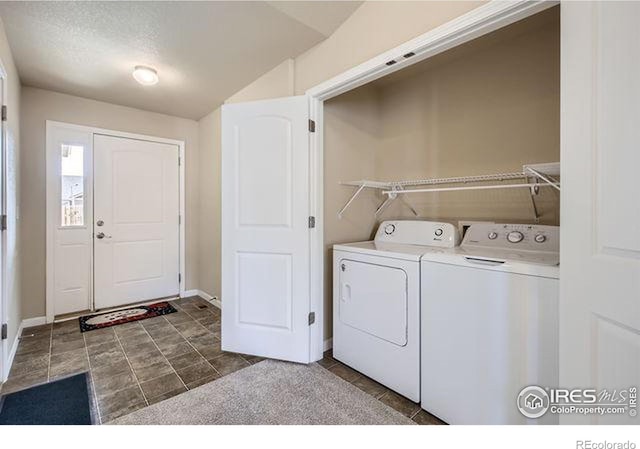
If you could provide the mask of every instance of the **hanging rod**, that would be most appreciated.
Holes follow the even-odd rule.
[[[524,183],[522,184],[509,184],[499,185],[477,186],[454,187],[436,188],[416,189],[390,190],[381,192],[386,195],[395,195],[399,193],[418,193],[441,192],[453,191],[476,190],[502,189],[523,188],[553,187],[559,188],[556,184]]]

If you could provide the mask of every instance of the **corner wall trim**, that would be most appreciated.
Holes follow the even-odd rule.
[[[12,366],[18,347],[20,341],[20,337],[24,328],[26,328],[46,324],[46,317],[41,317],[28,318],[22,321],[19,326],[10,351],[7,360],[7,365],[2,382],[6,381],[8,377],[11,370]]]
[[[323,345],[323,351],[327,351],[331,349],[332,349],[333,343],[333,339],[331,338],[324,340]]]

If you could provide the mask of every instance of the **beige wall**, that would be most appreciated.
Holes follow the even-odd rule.
[[[22,295],[20,288],[20,259],[21,255],[20,236],[22,221],[18,206],[20,199],[20,165],[22,158],[20,140],[20,107],[21,85],[2,23],[0,21],[0,59],[6,73],[7,79],[5,86],[5,103],[8,107],[7,134],[7,202],[8,224],[6,236],[7,245],[6,249],[7,263],[8,268],[6,281],[7,301],[7,314],[5,318],[8,325],[8,347],[9,351],[14,342],[19,326],[23,318],[20,304]]]
[[[485,2],[445,1],[367,1],[350,16],[329,38],[315,46],[295,59],[295,85],[296,93],[302,94],[308,89],[320,83],[430,30],[480,6]]]
[[[524,163],[558,162],[560,157],[560,73],[559,10],[553,9],[452,50],[326,102],[325,107],[325,308],[332,310],[332,277],[331,248],[332,244],[371,239],[380,220],[415,217],[402,201],[396,200],[377,220],[373,219],[374,210],[384,201],[383,195],[370,191],[351,206],[340,221],[336,214],[354,191],[353,187],[340,186],[338,181],[366,179],[389,181],[520,171]],[[530,223],[534,222],[528,189],[406,195],[406,199],[418,212],[421,219],[443,219],[455,222],[459,219]],[[553,189],[542,189],[536,200],[542,224],[559,225],[559,194]]]
[[[295,63],[293,59],[288,59],[283,62],[256,80],[227,99],[224,103],[234,103],[246,101],[254,101],[278,97],[290,96],[295,94],[295,88],[294,84],[295,78]]]
[[[221,233],[220,196],[221,190],[220,155],[221,143],[220,139],[221,117],[221,109],[218,108],[199,121],[200,157],[200,169],[202,174],[199,179],[201,208],[199,216],[200,236],[199,259],[199,288],[207,294],[220,298],[221,292]],[[227,99],[225,103],[232,103],[246,101],[253,101],[277,97],[294,95],[294,63],[293,59],[287,59],[254,82]]]
[[[325,339],[332,336],[332,246],[336,243],[350,242],[368,240],[377,221],[374,215],[380,203],[379,196],[372,190],[366,189],[348,209],[342,219],[338,218],[337,213],[346,203],[354,192],[352,188],[341,185],[341,181],[368,179],[376,179],[376,155],[382,139],[382,116],[379,104],[378,90],[367,85],[359,89],[346,93],[325,104],[324,117],[324,271]]]
[[[181,140],[185,140],[186,178],[186,289],[198,288],[198,257],[199,195],[198,172],[199,159],[198,144],[198,123],[193,120],[174,117],[29,87],[24,87],[22,91],[21,130],[23,162],[21,169],[22,255],[22,271],[24,275],[22,286],[22,313],[25,318],[45,316],[45,120],[51,120]]]
[[[560,160],[560,40],[559,8],[555,8],[457,48],[375,83],[378,93],[382,138],[376,153],[376,179],[389,180],[458,176],[518,171],[527,163],[556,162]],[[528,190],[521,189],[413,195],[407,197],[423,217],[532,222],[532,212]],[[558,225],[559,221],[559,196],[556,190],[546,188],[537,199],[541,223]],[[410,217],[409,209],[396,201],[385,216]]]
[[[484,2],[441,2],[367,1],[359,8],[327,39],[296,58],[292,70],[287,63],[277,67],[252,83],[230,98],[229,101],[249,101],[291,95],[287,88],[293,69],[293,93],[302,94],[309,88],[365,61],[381,53],[397,46],[461,15],[481,5]],[[209,137],[205,138],[201,131],[201,137],[211,143],[202,146],[202,152],[219,152],[219,136],[214,135],[213,127],[207,126]],[[211,268],[220,262],[215,260],[217,253],[211,252],[200,260]],[[330,336],[331,315],[327,312],[325,326],[326,337]],[[220,248],[220,240],[214,236],[201,235],[203,240],[210,238],[216,239],[212,247]],[[212,189],[211,184],[201,183],[201,188]],[[219,221],[220,210],[215,211]],[[203,171],[200,176],[209,176]]]
[[[199,279],[199,289],[211,296],[220,297],[221,255],[221,217],[220,213],[221,205],[221,187],[220,183],[221,175],[220,144],[220,109],[218,108],[198,122],[200,151],[199,168],[201,175],[199,179],[200,205],[198,221],[200,240],[198,257]]]

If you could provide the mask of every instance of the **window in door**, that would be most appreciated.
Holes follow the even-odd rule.
[[[61,144],[61,227],[80,226],[84,226],[84,159],[83,157],[84,147],[79,145],[75,145]]]

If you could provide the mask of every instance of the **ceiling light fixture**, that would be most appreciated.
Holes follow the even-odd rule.
[[[144,66],[137,66],[134,68],[133,75],[134,79],[141,84],[147,86],[154,85],[159,82],[159,78],[156,70],[150,67]]]

